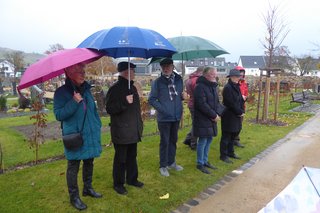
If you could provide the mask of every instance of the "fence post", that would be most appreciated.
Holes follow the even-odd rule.
[[[0,174],[4,173],[3,158],[3,153],[1,143],[0,144]]]

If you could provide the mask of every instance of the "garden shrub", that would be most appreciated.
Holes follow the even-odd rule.
[[[0,98],[0,111],[6,111],[7,107],[6,105],[7,103],[7,98],[6,97],[1,95]]]

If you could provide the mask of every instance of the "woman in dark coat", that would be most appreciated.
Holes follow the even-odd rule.
[[[244,105],[242,96],[240,91],[239,84],[240,74],[239,70],[232,69],[227,77],[229,77],[228,83],[224,86],[222,96],[223,94],[223,103],[226,109],[221,119],[221,126],[222,134],[220,144],[220,159],[226,163],[232,163],[229,157],[236,159],[241,159],[234,152],[234,144],[233,142],[236,136],[238,135],[242,128],[242,124],[241,120],[243,119],[244,113]]]
[[[115,191],[120,194],[123,195],[127,194],[127,190],[124,186],[125,182],[129,185],[141,188],[144,184],[138,180],[138,169],[136,157],[137,157],[137,143],[141,140],[143,128],[142,117],[141,119],[140,101],[139,96],[136,88],[133,84],[132,80],[130,82],[130,91],[128,88],[129,71],[130,73],[130,79],[134,79],[134,71],[135,65],[127,62],[120,62],[118,65],[119,78],[117,82],[110,87],[106,96],[106,111],[111,117],[111,137],[114,145],[115,153],[113,164],[113,186]]]
[[[211,173],[205,168],[217,169],[209,163],[208,158],[208,154],[213,137],[217,135],[217,121],[221,118],[218,114],[218,109],[220,104],[217,92],[217,84],[216,80],[217,72],[216,68],[210,67],[206,67],[203,72],[203,75],[198,78],[194,93],[194,115],[193,130],[195,136],[199,137],[197,147],[197,168],[204,173],[209,174]]]
[[[82,173],[82,177],[84,185],[83,190],[83,196],[90,196],[96,198],[102,197],[102,195],[94,191],[92,186],[93,166],[94,158],[99,157],[102,150],[101,145],[101,122],[94,99],[90,91],[91,86],[85,81],[84,65],[80,64],[76,64],[76,65],[66,68],[66,79],[65,84],[57,89],[54,94],[54,112],[56,119],[62,123],[62,133],[65,135],[78,132],[82,129],[83,145],[77,149],[73,150],[65,149],[65,155],[68,162],[66,176],[71,205],[72,204],[77,210],[82,210],[87,208],[86,204],[80,199],[77,179],[81,160],[83,161]]]

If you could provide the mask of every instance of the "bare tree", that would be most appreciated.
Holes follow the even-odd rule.
[[[276,51],[280,49],[282,43],[288,34],[290,30],[288,30],[286,24],[281,16],[279,9],[275,6],[272,6],[269,2],[269,9],[266,14],[263,15],[263,20],[266,27],[266,33],[264,41],[260,41],[265,49],[265,54],[267,58],[267,62],[266,66],[267,74],[265,91],[263,111],[262,120],[268,120],[269,97],[270,93],[270,76],[272,71],[274,62],[274,58]]]
[[[16,87],[17,83],[17,72],[21,71],[22,72],[24,68],[25,65],[24,60],[23,52],[21,51],[12,51],[14,52],[10,52],[5,55],[6,60],[12,64],[14,69],[14,76],[13,76],[11,81],[12,83],[13,95],[17,95]]]
[[[54,52],[65,49],[61,44],[57,43],[58,44],[49,45],[50,48],[46,51],[45,50],[45,54],[49,54],[48,55]]]
[[[98,60],[87,65],[86,69],[86,73],[87,72],[93,75],[103,76],[107,73],[112,73],[113,75],[116,71],[116,66],[114,60],[110,57],[103,57]]]
[[[286,46],[279,46],[279,47],[275,49],[274,54],[273,61],[272,63],[273,67],[281,68],[282,69],[287,70],[290,72],[291,72],[294,66],[294,58],[293,58],[289,55],[291,54],[289,48]]]
[[[264,39],[265,40],[261,42],[265,49],[265,53],[268,59],[267,62],[267,67],[270,68],[272,67],[273,58],[275,54],[276,51],[281,49],[281,45],[286,37],[290,31],[291,30],[287,29],[287,25],[284,20],[280,15],[281,15],[279,9],[275,6],[271,6],[269,3],[269,9],[265,15],[263,15],[263,19],[264,23],[266,26],[266,35]]]
[[[310,73],[311,72],[315,69],[316,69],[317,64],[318,60],[314,59],[313,57],[309,55],[304,55],[306,56],[297,59],[299,67],[298,65],[298,67],[300,72],[300,76],[303,76]]]

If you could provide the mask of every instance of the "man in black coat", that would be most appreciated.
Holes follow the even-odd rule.
[[[140,101],[138,93],[136,88],[133,84],[132,80],[130,82],[130,90],[128,83],[129,76],[130,74],[130,79],[134,79],[135,74],[133,69],[137,66],[132,63],[124,62],[119,62],[118,67],[119,77],[117,82],[109,88],[106,97],[106,111],[111,117],[111,136],[115,151],[113,166],[113,186],[116,192],[123,195],[127,194],[127,190],[124,186],[125,180],[128,185],[131,185],[141,188],[144,184],[138,180],[138,169],[136,157],[137,157],[137,143],[141,140],[143,128],[143,124],[141,116]]]
[[[239,70],[231,69],[228,76],[229,78],[228,83],[224,86],[222,96],[223,94],[223,103],[226,108],[223,115],[221,119],[221,126],[222,134],[220,144],[220,159],[226,163],[234,163],[228,158],[230,157],[235,159],[239,159],[241,158],[234,153],[234,144],[233,142],[236,136],[238,135],[242,128],[242,121],[244,114],[244,108],[243,99],[240,91],[239,84],[240,74]]]

